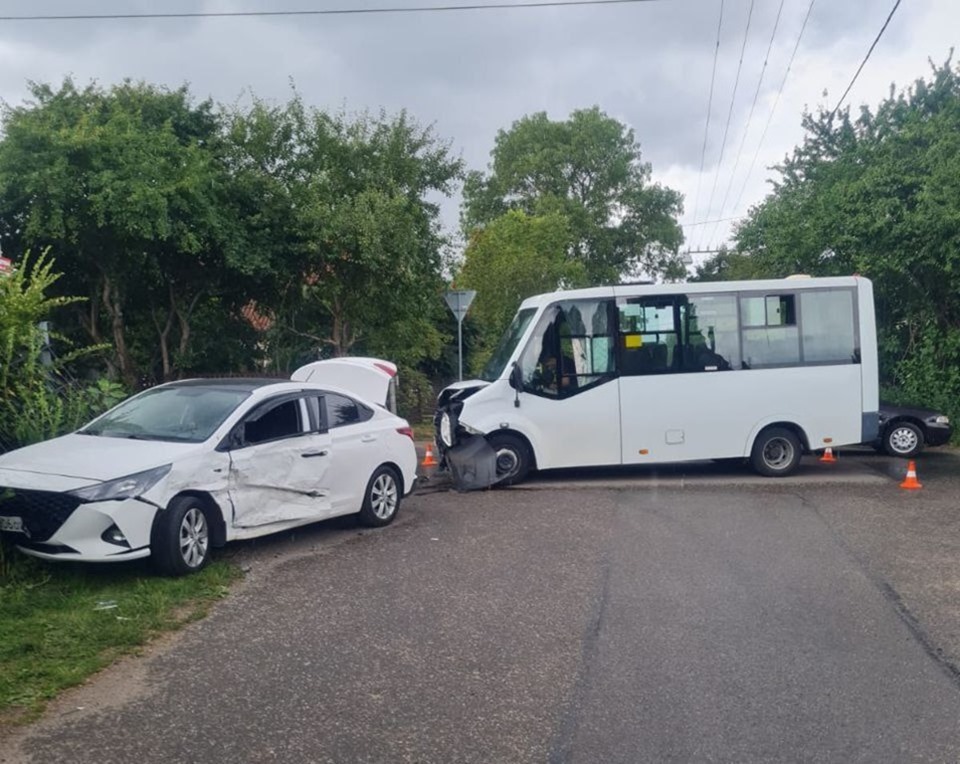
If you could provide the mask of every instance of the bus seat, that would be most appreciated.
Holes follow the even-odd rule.
[[[650,371],[664,371],[668,370],[668,349],[666,345],[660,344],[649,346],[652,349]]]

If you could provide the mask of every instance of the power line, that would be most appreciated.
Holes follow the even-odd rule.
[[[723,137],[720,154],[717,165],[717,170],[706,213],[708,216],[712,209],[712,204],[715,194],[720,172],[726,142],[735,102],[749,31],[755,0],[751,0],[748,13],[743,42],[732,95]]]
[[[779,103],[794,60],[798,50],[814,5],[816,0],[810,0],[802,25],[772,106],[746,176],[742,186],[732,209],[737,211],[750,179],[773,118]]]
[[[714,55],[710,87],[708,99],[707,115],[704,133],[703,145],[701,154],[700,171],[698,175],[694,209],[694,213],[698,212],[703,171],[705,163],[705,159],[712,106],[717,65],[724,6],[724,0],[720,1],[720,11],[717,29],[717,37]]]
[[[680,223],[681,227],[697,227],[710,224],[714,224],[731,221],[737,219],[736,217],[728,217],[726,218],[716,219],[712,220],[708,220],[690,223]]]
[[[0,21],[107,20],[134,19],[174,19],[197,18],[321,16],[342,15],[360,15],[495,10],[580,6],[615,5],[632,4],[658,1],[652,0],[537,0],[528,2],[429,6],[401,6],[378,8],[353,8],[271,11],[250,11],[143,13],[71,14],[12,16],[0,16]]]
[[[724,213],[746,141],[767,68],[770,55],[781,16],[785,0],[780,0],[779,6],[766,52],[758,82],[735,160],[719,211],[720,216]],[[716,234],[716,227],[710,237],[713,238]]]
[[[887,18],[870,47],[867,53],[840,99],[830,115],[830,119],[832,119],[849,93],[871,55],[874,49],[884,33],[901,3],[901,0],[896,0],[894,5]]]

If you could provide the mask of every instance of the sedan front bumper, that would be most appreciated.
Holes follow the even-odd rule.
[[[5,517],[4,528],[20,527],[19,531],[5,531],[4,536],[26,554],[46,559],[103,562],[126,560],[149,556],[152,525],[158,508],[149,502],[135,498],[131,499],[84,503],[69,494],[39,491],[16,490],[0,504],[0,516]]]

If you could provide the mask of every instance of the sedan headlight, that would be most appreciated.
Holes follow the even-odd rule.
[[[444,412],[441,416],[439,430],[441,439],[444,445],[448,448],[453,447],[453,428],[450,415],[448,412]]]
[[[86,502],[121,500],[139,496],[151,488],[171,471],[171,463],[162,466],[70,492],[70,494]]]
[[[931,417],[928,421],[934,424],[941,425],[949,425],[950,421],[949,417],[945,415],[938,415],[934,417]]]

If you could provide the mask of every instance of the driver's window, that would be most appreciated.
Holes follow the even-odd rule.
[[[254,413],[252,417],[244,422],[243,441],[249,445],[300,435],[304,432],[301,403],[300,399],[292,399],[272,407],[268,406],[260,411]]]
[[[545,397],[564,398],[612,378],[615,374],[613,334],[614,323],[611,319],[614,310],[612,299],[567,301],[555,304],[545,310],[533,332],[520,359],[524,390]]]

